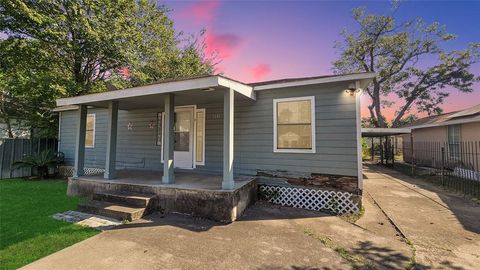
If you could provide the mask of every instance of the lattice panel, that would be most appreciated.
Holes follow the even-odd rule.
[[[70,166],[60,166],[59,169],[59,174],[63,177],[69,177],[73,176],[74,171],[74,167]],[[105,170],[101,168],[95,168],[85,167],[84,170],[84,175],[98,175],[103,174]]]
[[[353,213],[357,213],[359,210],[359,206],[352,198],[352,194],[347,192],[332,191],[306,188],[261,185],[259,186],[260,192],[266,193],[267,200],[272,203],[281,205],[318,211],[323,210],[328,210],[338,214]]]

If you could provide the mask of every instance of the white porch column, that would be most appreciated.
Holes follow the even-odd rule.
[[[86,126],[87,112],[87,105],[79,105],[77,116],[77,132],[76,136],[75,155],[74,172],[73,177],[78,177],[84,175],[84,169],[85,147]]]
[[[226,89],[224,93],[224,132],[223,139],[223,176],[222,189],[233,189],[234,187],[233,167],[234,151],[234,142],[233,138],[234,134],[234,90],[230,89]]]
[[[112,179],[116,177],[116,150],[117,138],[118,116],[118,101],[110,101],[108,107],[107,141],[106,150],[106,156],[104,178],[107,179]]]
[[[172,184],[175,182],[174,169],[174,111],[175,105],[174,98],[174,94],[166,94],[165,98],[164,113],[164,119],[163,134],[164,134],[162,150],[164,155],[164,164],[162,182],[164,184]]]

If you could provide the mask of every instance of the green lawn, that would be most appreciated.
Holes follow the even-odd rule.
[[[19,179],[11,179],[7,180],[0,180],[0,269],[15,269],[50,254],[97,234],[95,230],[53,219],[50,215],[68,210],[75,209],[77,203],[83,200],[82,198],[74,198],[65,196],[67,185],[65,181],[50,180],[34,181],[27,181]]]

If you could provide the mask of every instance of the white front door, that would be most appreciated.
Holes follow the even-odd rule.
[[[194,117],[195,107],[179,107],[175,108],[175,112],[174,151],[174,166],[180,168],[193,169],[194,147]]]

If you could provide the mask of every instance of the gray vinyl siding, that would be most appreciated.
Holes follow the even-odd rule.
[[[259,170],[284,170],[294,172],[319,173],[357,176],[356,123],[355,97],[350,96],[344,92],[347,82],[321,85],[258,91],[256,101],[235,102],[234,161],[234,173],[253,175]],[[157,128],[156,123],[157,113],[164,110],[160,107],[158,109],[123,111],[119,112],[117,152],[117,168],[131,168],[155,170],[161,170],[161,147],[156,145]],[[304,96],[315,96],[316,153],[273,153],[273,99]],[[221,173],[223,161],[223,103],[214,104],[196,104],[198,108],[206,108],[205,131],[205,166],[197,165],[195,170],[209,172]],[[96,113],[95,149],[86,148],[86,166],[104,168],[105,158],[106,128],[106,109],[89,109],[88,113]],[[64,152],[68,163],[73,165],[76,124],[76,111],[62,112],[61,123],[60,151]],[[129,122],[133,124],[133,130],[128,130],[127,126]],[[155,125],[153,129],[148,126],[152,120]]]

